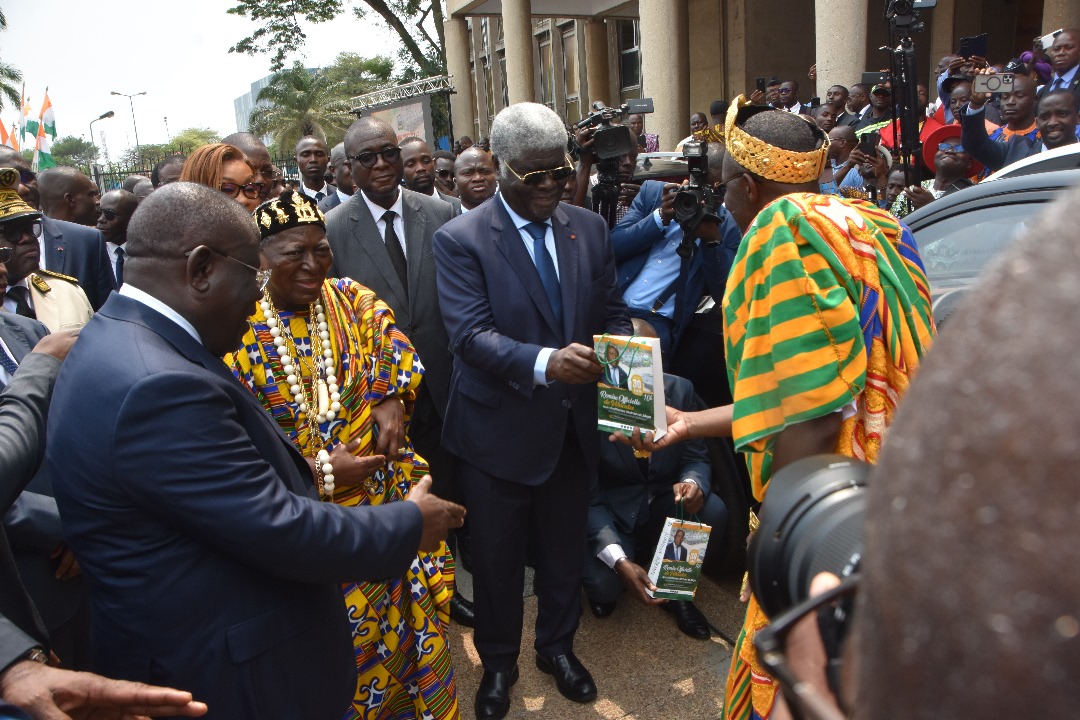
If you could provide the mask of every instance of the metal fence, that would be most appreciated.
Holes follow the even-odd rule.
[[[121,188],[124,179],[135,174],[150,179],[153,167],[166,158],[163,156],[158,158],[144,158],[142,163],[125,168],[114,164],[104,166],[96,164],[91,167],[90,177],[102,193],[115,189]],[[278,169],[284,179],[299,179],[300,175],[295,157],[279,157],[270,159]]]

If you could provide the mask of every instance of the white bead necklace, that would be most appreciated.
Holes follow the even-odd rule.
[[[332,498],[335,487],[333,467],[323,439],[320,425],[333,421],[340,410],[340,390],[333,363],[333,352],[326,316],[321,302],[312,303],[309,309],[308,329],[312,350],[306,357],[295,342],[287,323],[282,321],[266,291],[260,304],[291,395],[296,408],[296,421],[308,423],[310,444],[318,449],[315,455],[316,478],[321,497]],[[305,382],[303,370],[305,365],[310,379]],[[319,342],[320,352],[314,352],[316,338]]]

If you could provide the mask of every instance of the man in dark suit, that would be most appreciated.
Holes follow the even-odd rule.
[[[1033,140],[1017,133],[1004,142],[991,140],[987,134],[984,120],[983,103],[989,94],[974,95],[961,116],[962,133],[961,144],[970,155],[992,171],[999,170],[1009,164],[1044,151],[1078,142],[1076,131],[1080,113],[1080,96],[1067,90],[1056,90],[1040,97],[1037,104],[1035,119],[1039,139]]]
[[[527,548],[533,554],[539,605],[535,641],[537,667],[555,677],[559,691],[570,700],[587,703],[597,696],[593,678],[572,652],[578,622],[588,484],[598,460],[596,384],[602,369],[593,352],[593,334],[628,335],[632,329],[616,283],[614,260],[605,223],[597,214],[559,202],[573,168],[565,153],[566,131],[559,117],[544,105],[523,102],[504,109],[491,125],[491,144],[501,188],[496,197],[444,226],[434,237],[439,296],[456,359],[443,438],[447,448],[459,458],[460,482],[470,514],[476,613],[475,643],[485,670],[474,702],[477,718],[502,718],[509,710],[509,689],[516,679],[523,618],[523,581]]]
[[[600,467],[592,488],[588,519],[587,551],[583,584],[593,615],[604,619],[614,611],[617,600],[625,589],[638,601],[647,605],[660,605],[675,616],[679,629],[691,637],[705,640],[710,634],[707,621],[692,602],[663,603],[648,596],[644,591],[649,584],[647,571],[634,561],[638,557],[650,562],[665,519],[676,516],[678,502],[683,502],[682,511],[686,517],[695,515],[713,528],[712,538],[722,538],[728,512],[723,501],[711,492],[712,473],[705,441],[698,440],[658,451],[647,458],[636,458],[628,446],[611,442],[605,433],[600,438]],[[668,373],[664,378],[665,401],[668,405],[688,410],[705,408],[688,380]],[[675,559],[676,552],[665,552],[665,558]]]
[[[210,705],[212,717],[235,719],[279,717],[338,720],[355,692],[356,666],[349,621],[339,583],[396,576],[414,561],[418,549],[434,549],[450,527],[460,526],[465,510],[429,494],[430,480],[422,480],[404,502],[372,507],[346,507],[318,500],[310,465],[248,390],[229,373],[220,357],[237,348],[267,276],[259,270],[259,234],[245,208],[215,190],[181,181],[158,189],[142,203],[129,224],[124,285],[93,318],[59,376],[50,413],[46,458],[68,540],[91,587],[92,653],[95,670],[111,676],[187,687]]]
[[[403,181],[406,188],[432,197],[436,197],[450,204],[454,209],[454,216],[461,214],[461,203],[459,198],[445,194],[436,186],[435,163],[429,144],[420,137],[408,137],[401,141],[402,157],[402,163],[404,171]]]
[[[675,533],[672,543],[668,543],[665,549],[664,556],[664,560],[677,561],[684,561],[688,558],[686,549],[682,544],[685,536],[683,530],[679,529]]]
[[[9,148],[0,148],[0,167],[13,167],[26,177],[26,183],[20,182],[18,191],[23,200],[35,208],[42,207],[42,242],[44,253],[40,260],[40,267],[56,273],[75,278],[95,311],[101,306],[116,287],[103,235],[93,227],[97,219],[96,186],[84,175],[73,168],[54,168],[35,176],[25,158]],[[79,198],[79,212],[94,212],[93,218],[87,223],[69,222],[71,203],[64,199],[64,194]],[[44,177],[45,195],[51,200],[47,210],[39,184]],[[78,186],[74,194],[65,190],[73,184]]]
[[[1053,43],[1047,53],[1051,61],[1052,75],[1050,79],[1042,88],[1039,93],[1040,100],[1047,93],[1062,89],[1071,91],[1080,98],[1080,29],[1068,29],[1059,33],[1054,39]]]
[[[726,279],[741,240],[741,234],[726,209],[719,205],[714,211],[720,219],[719,227],[715,221],[702,221],[698,231],[718,234],[720,245],[707,245],[694,238],[695,251],[690,258],[682,258],[677,251],[684,239],[683,230],[675,220],[674,199],[679,186],[646,180],[628,210],[610,234],[617,264],[619,285],[632,316],[645,320],[657,331],[665,357],[674,351],[694,314],[703,295],[709,293],[719,302],[723,295]],[[723,149],[719,143],[708,146],[708,169],[705,182],[711,184],[721,180]]]
[[[11,552],[20,576],[51,638],[52,648],[67,668],[84,669],[88,624],[86,613],[86,594],[77,563],[64,542],[61,522],[48,475],[38,472],[13,502],[4,504],[3,531],[11,546]],[[37,344],[50,333],[40,322],[9,312],[0,312],[0,387],[7,386],[17,368],[29,357]]]
[[[605,355],[607,362],[604,367],[602,382],[613,387],[626,389],[628,385],[627,371],[622,368],[619,363],[620,355],[620,350],[618,346],[612,344],[608,344],[605,350]]]
[[[344,148],[344,143],[339,143],[330,150],[329,168],[334,176],[336,186],[333,192],[325,198],[319,201],[318,206],[322,212],[327,213],[332,209],[345,202],[355,193],[355,186],[351,176],[350,170]]]

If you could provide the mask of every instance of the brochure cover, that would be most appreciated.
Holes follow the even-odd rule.
[[[675,600],[694,600],[700,574],[712,528],[708,525],[668,517],[665,523],[649,571],[649,577],[658,590],[648,592],[651,597]]]
[[[607,432],[622,431],[628,435],[636,428],[653,431],[657,440],[666,433],[666,418],[662,362],[659,339],[653,338],[605,335],[594,335],[594,348],[598,361],[604,369],[598,384],[598,429]]]

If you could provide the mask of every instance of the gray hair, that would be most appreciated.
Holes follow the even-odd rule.
[[[567,145],[568,135],[563,121],[554,111],[542,104],[524,102],[512,105],[499,112],[492,124],[490,132],[490,145],[492,154],[500,161],[500,174],[507,175],[506,164],[521,158],[526,152],[559,150],[565,151]]]

